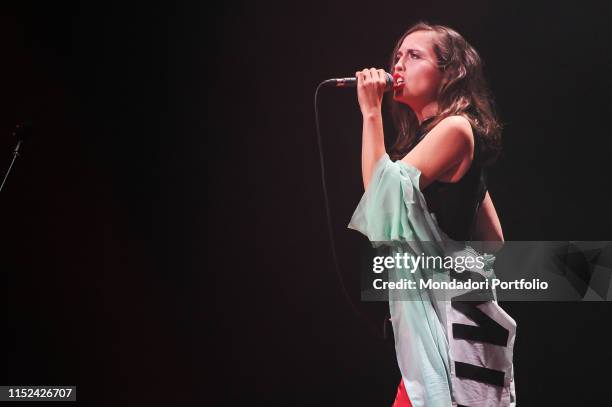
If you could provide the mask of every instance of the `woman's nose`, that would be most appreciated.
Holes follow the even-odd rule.
[[[399,72],[403,71],[403,67],[401,63],[401,61],[398,61],[394,66],[394,72]]]

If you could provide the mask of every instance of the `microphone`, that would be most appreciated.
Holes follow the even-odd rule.
[[[357,87],[357,77],[347,77],[345,78],[334,78],[323,81],[321,85],[328,87]],[[391,91],[393,88],[393,78],[391,74],[385,72],[386,76],[386,81],[387,85],[385,89],[385,92]]]

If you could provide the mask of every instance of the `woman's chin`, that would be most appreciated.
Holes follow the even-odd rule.
[[[407,104],[408,104],[408,102],[403,94],[403,93],[401,89],[393,92],[393,100],[400,103]]]

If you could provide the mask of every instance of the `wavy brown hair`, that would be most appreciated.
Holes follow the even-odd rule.
[[[461,115],[467,118],[475,131],[474,137],[480,136],[477,155],[480,166],[490,166],[497,158],[501,151],[501,138],[502,126],[495,111],[495,104],[483,73],[483,63],[477,51],[455,30],[443,25],[432,25],[422,21],[409,28],[397,42],[391,55],[389,72],[393,72],[397,53],[406,36],[417,31],[431,31],[436,33],[433,40],[433,50],[437,58],[438,69],[444,74],[438,94],[438,111],[435,118],[424,126],[424,132],[429,131],[443,119],[453,115]],[[411,149],[415,141],[415,134],[419,124],[416,114],[408,105],[396,101],[390,98],[388,100],[393,121],[398,131],[398,136],[389,154],[392,160],[402,159]]]

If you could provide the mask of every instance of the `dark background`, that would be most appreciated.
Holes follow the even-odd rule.
[[[392,344],[375,336],[344,299],[333,265],[327,232],[314,123],[313,96],[317,83],[331,77],[352,76],[358,68],[385,67],[394,43],[411,24],[421,19],[455,27],[479,52],[504,125],[504,154],[490,175],[489,185],[507,240],[611,240],[608,195],[609,129],[612,56],[610,10],[598,1],[552,7],[480,1],[420,3],[232,2],[214,7],[190,3],[139,6],[108,2],[23,3],[4,9],[0,18],[0,108],[0,155],[8,166],[14,141],[10,134],[16,122],[31,120],[36,137],[26,146],[1,196],[5,356],[0,385],[77,385],[80,405],[162,400],[225,406],[260,400],[268,405],[391,405],[400,379]],[[515,351],[515,377],[518,405],[605,405],[609,399],[607,366],[612,362],[609,303],[505,303],[501,305],[518,323]],[[361,119],[354,90],[321,90],[319,106],[331,210],[341,269],[351,296],[358,300],[357,261],[370,248],[365,237],[345,228],[363,192],[360,173]],[[369,321],[377,324],[386,304],[359,304]],[[387,146],[393,141],[393,129],[385,119]]]

